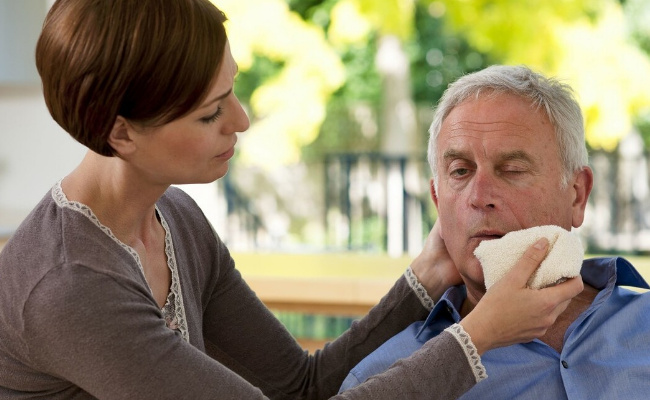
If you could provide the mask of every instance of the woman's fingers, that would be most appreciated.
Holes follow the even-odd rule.
[[[523,255],[514,267],[505,275],[503,280],[510,281],[521,287],[525,287],[530,278],[539,266],[546,256],[549,243],[547,239],[543,237],[537,241],[525,251]]]
[[[584,288],[584,285],[581,276],[577,276],[569,279],[562,283],[539,290],[550,298],[556,299],[560,301],[570,300],[578,294],[582,292]]]
[[[466,316],[461,323],[470,335],[480,353],[493,348],[531,341],[544,335],[569,304],[571,299],[582,291],[583,285],[581,277],[575,277],[555,286],[539,290],[527,288],[528,280],[545,258],[549,244],[546,239],[541,239],[530,246],[514,267],[500,281],[496,282],[482,298],[471,313]]]

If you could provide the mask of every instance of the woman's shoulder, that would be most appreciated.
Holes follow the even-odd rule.
[[[190,236],[207,235],[206,237],[214,236],[214,232],[212,226],[200,207],[190,195],[180,188],[172,186],[163,194],[156,205],[173,231],[186,231]]]
[[[174,186],[170,186],[157,202],[157,206],[161,209],[170,213],[173,215],[181,215],[185,217],[196,218],[205,218],[200,208],[194,199],[182,189]]]
[[[68,265],[86,266],[99,272],[109,272],[117,265],[129,264],[136,266],[135,258],[116,240],[111,240],[111,234],[109,229],[102,226],[89,209],[85,211],[82,204],[65,201],[57,197],[56,187],[46,195],[23,221],[0,253],[0,276],[20,275],[23,283],[31,279],[37,281],[52,269]]]

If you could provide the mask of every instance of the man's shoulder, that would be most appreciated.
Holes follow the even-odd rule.
[[[609,280],[614,276],[616,277],[616,286],[627,286],[644,289],[650,289],[650,286],[636,267],[629,261],[623,257],[619,256],[613,256],[611,257],[596,257],[583,260],[583,265],[581,273],[586,282],[595,287],[601,289],[606,286]]]

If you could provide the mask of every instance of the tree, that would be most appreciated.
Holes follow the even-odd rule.
[[[244,137],[247,144],[243,146],[240,161],[248,164],[274,166],[298,162],[300,148],[314,140],[325,117],[326,104],[331,94],[341,86],[345,80],[343,64],[338,56],[327,43],[322,29],[306,22],[290,9],[283,0],[219,0],[218,5],[229,17],[228,29],[232,50],[242,75],[251,70],[268,74],[262,77],[249,74],[248,79],[259,85],[248,93],[249,97],[243,100],[249,105],[253,124]]]
[[[546,0],[529,1],[509,0],[490,1],[486,0],[468,0],[461,2],[449,0],[429,2],[444,8],[451,28],[466,37],[473,46],[506,64],[527,64],[540,71],[567,80],[575,90],[585,113],[587,140],[592,148],[614,149],[622,138],[632,130],[634,118],[650,106],[650,62],[637,46],[630,41],[621,4],[614,0],[584,0],[568,1]]]

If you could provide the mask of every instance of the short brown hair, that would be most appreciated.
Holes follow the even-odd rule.
[[[42,80],[45,101],[54,120],[75,139],[98,154],[111,157],[114,153],[107,140],[117,116],[147,126],[161,125],[181,117],[194,110],[204,99],[222,62],[226,40],[225,15],[207,0],[57,0],[49,11],[36,47],[36,65]]]

